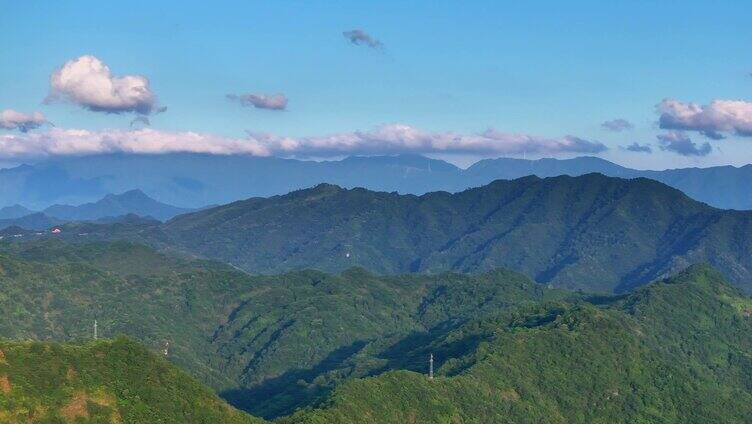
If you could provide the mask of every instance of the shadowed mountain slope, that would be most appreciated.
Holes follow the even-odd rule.
[[[396,423],[400,422],[507,423],[636,422],[698,423],[716,422],[745,423],[752,419],[752,355],[752,300],[723,282],[715,271],[696,266],[676,278],[650,285],[624,298],[616,298],[601,307],[586,303],[552,305],[509,313],[471,323],[457,330],[422,351],[423,359],[432,350],[440,363],[436,378],[430,381],[424,372],[392,371],[371,378],[350,380],[338,387],[321,409],[304,411],[281,421],[285,423]],[[476,347],[446,357],[443,349],[453,343],[461,344],[474,338],[483,340]]]
[[[580,177],[526,178],[500,182],[454,194],[439,192],[418,196],[379,192],[326,185],[269,198],[255,198],[176,217],[164,225],[148,232],[165,243],[192,253],[225,261],[254,273],[271,273],[303,268],[339,271],[357,265],[378,273],[462,271],[469,272],[505,267],[533,276],[537,282],[566,288],[605,292],[624,291],[699,262],[709,262],[741,287],[752,288],[752,212],[722,211],[694,201],[677,190],[648,179],[625,180],[591,173]]]

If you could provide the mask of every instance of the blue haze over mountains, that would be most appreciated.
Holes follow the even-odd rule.
[[[0,170],[0,206],[6,206],[4,218],[18,218],[56,204],[73,205],[96,201],[112,193],[122,193],[136,189],[176,210],[165,212],[155,218],[166,219],[185,209],[221,204],[251,197],[268,197],[326,182],[348,188],[361,187],[373,190],[415,194],[437,191],[454,192],[483,185],[497,179],[513,179],[528,175],[544,177],[563,175],[576,176],[595,172],[610,176],[626,178],[646,177],[656,180],[683,191],[691,197],[715,207],[727,209],[752,209],[752,164],[738,168],[730,166],[649,171],[629,169],[596,157],[528,160],[508,158],[482,160],[464,170],[447,162],[415,155],[365,157],[349,157],[342,160],[317,162],[269,157],[229,156],[182,153],[161,155],[131,155],[120,154],[58,158],[38,163]],[[98,218],[104,215],[67,212],[68,216],[57,206],[55,216],[66,219]]]
[[[159,202],[147,196],[141,190],[135,189],[119,194],[108,194],[98,201],[86,203],[77,206],[56,204],[48,207],[40,212],[33,211],[20,205],[16,205],[0,208],[0,229],[12,227],[28,230],[42,230],[71,221],[94,221],[103,223],[126,220],[132,220],[135,216],[165,221],[177,215],[189,212],[194,209],[181,208]]]

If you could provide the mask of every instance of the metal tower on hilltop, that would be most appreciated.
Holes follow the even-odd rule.
[[[433,368],[433,355],[431,352],[429,359],[429,379],[431,379],[431,381],[434,377]]]
[[[94,321],[93,332],[93,336],[94,340],[97,340],[98,338],[98,326],[96,318]]]

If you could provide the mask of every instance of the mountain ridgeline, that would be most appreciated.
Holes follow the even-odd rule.
[[[627,423],[744,423],[752,421],[752,355],[752,301],[725,283],[715,271],[702,267],[694,267],[676,277],[641,288],[628,296],[601,300],[598,305],[592,303],[556,304],[502,314],[470,323],[433,342],[427,349],[437,353],[440,363],[436,379],[430,380],[423,374],[401,370],[388,372],[368,378],[351,380],[340,385],[320,409],[303,411],[281,421],[285,423],[488,423],[577,423],[600,422]],[[459,352],[455,346],[475,346]]]
[[[629,180],[590,174],[581,177],[525,178],[509,181],[500,180],[482,187],[457,193],[436,192],[418,196],[379,192],[326,185],[269,198],[255,198],[176,217],[166,224],[143,231],[159,244],[230,263],[253,273],[272,273],[305,268],[337,272],[357,265],[378,273],[426,272],[431,273],[446,271],[475,272],[507,267],[531,276],[540,283],[563,288],[602,292],[623,292],[694,264],[707,261],[747,291],[752,289],[752,212],[718,210],[693,200],[677,190],[651,180],[641,178]]]
[[[50,239],[19,243],[0,242],[0,308],[7,312],[0,321],[0,336],[17,339],[72,340],[91,337],[91,322],[98,317],[102,336],[124,333],[140,341],[146,348],[126,339],[73,344],[0,342],[0,420],[54,422],[251,422],[255,419],[230,408],[155,354],[170,340],[169,360],[219,392],[226,401],[255,415],[285,423],[388,423],[423,422],[482,423],[591,422],[744,423],[752,421],[752,300],[707,266],[693,266],[674,277],[616,296],[597,296],[548,289],[514,272],[499,270],[476,276],[449,274],[379,277],[355,268],[338,275],[309,271],[270,276],[250,276],[222,263],[181,259],[161,254],[147,247],[125,243],[68,243]],[[434,354],[436,378],[427,377],[428,355]]]
[[[455,192],[487,184],[497,179],[514,179],[530,175],[545,177],[564,175],[577,176],[595,172],[614,177],[632,178],[643,177],[654,179],[681,190],[693,198],[719,208],[752,209],[752,165],[677,169],[661,171],[644,171],[627,168],[596,157],[582,157],[561,160],[553,159],[528,160],[508,158],[482,160],[464,170],[444,161],[413,155],[362,157],[350,157],[342,160],[321,162],[263,157],[177,153],[160,155],[112,154],[81,157],[66,157],[0,170],[0,207],[19,203],[38,211],[54,204],[80,204],[95,201],[110,193],[120,193],[138,188],[160,201],[187,208],[197,208],[212,204],[221,204],[251,197],[278,195],[322,183],[329,183],[348,188],[362,187],[378,191],[395,191],[405,194],[422,194],[433,191]]]
[[[53,205],[45,209],[42,213],[59,219],[71,221],[92,221],[106,218],[110,218],[133,214],[143,217],[149,217],[159,220],[166,220],[183,213],[189,212],[190,209],[177,207],[159,202],[151,198],[140,190],[134,189],[117,195],[109,194],[96,202],[76,206],[64,205]]]
[[[189,261],[161,254],[147,247],[122,242],[69,244],[53,239],[20,244],[0,244],[0,310],[11,311],[0,319],[0,338],[70,341],[91,337],[93,320],[98,320],[100,337],[128,335],[156,352],[170,341],[170,360],[222,394],[230,402],[259,416],[276,417],[322,400],[340,381],[398,368],[423,369],[424,359],[406,356],[402,353],[427,343],[470,320],[522,306],[572,297],[569,293],[547,289],[514,272],[499,270],[476,276],[452,274],[379,277],[357,268],[335,276],[315,271],[303,271],[273,276],[250,276],[224,264],[208,261]]]
[[[160,220],[167,220],[177,215],[191,211],[191,209],[177,207],[159,202],[151,198],[140,190],[136,189],[119,194],[109,194],[97,201],[76,206],[55,204],[46,208],[40,212],[34,212],[20,205],[9,206],[0,209],[0,229],[16,226],[28,230],[46,230],[53,226],[72,221],[89,221],[106,222],[121,221],[131,216]]]

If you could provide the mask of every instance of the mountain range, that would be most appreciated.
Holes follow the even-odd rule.
[[[9,206],[0,209],[0,229],[16,226],[28,230],[46,230],[53,226],[72,221],[87,221],[110,222],[123,219],[129,215],[134,215],[145,218],[150,218],[158,220],[167,220],[179,214],[191,211],[191,209],[177,207],[159,202],[149,197],[137,188],[120,194],[109,194],[97,201],[76,206],[58,204],[50,206],[39,212],[32,211],[20,205]]]
[[[191,212],[159,203],[140,192],[123,193],[77,207],[49,207],[72,220],[55,224],[60,233],[26,231],[14,225],[0,232],[0,346],[0,422],[30,420],[57,422],[259,422],[301,423],[468,422],[609,422],[744,423],[752,420],[752,301],[743,291],[752,291],[752,211],[718,210],[654,179],[590,175],[504,179],[453,193],[402,194],[325,184],[265,198],[256,197]],[[5,210],[8,220],[58,220],[16,207]],[[144,215],[106,216],[112,211],[137,211]],[[429,356],[434,358],[435,378],[427,377]],[[89,342],[95,320],[101,340]],[[142,216],[163,214],[164,222]]]
[[[56,237],[17,244],[1,244],[0,309],[13,312],[0,319],[0,338],[70,341],[90,338],[94,320],[98,320],[100,338],[125,334],[157,352],[170,342],[170,360],[219,392],[232,403],[263,417],[285,415],[324,398],[337,383],[352,375],[361,375],[406,365],[397,353],[424,338],[440,335],[470,319],[540,301],[568,298],[570,293],[547,289],[514,272],[499,270],[476,276],[454,274],[381,277],[356,268],[335,276],[311,270],[272,276],[251,276],[219,262],[184,259],[160,253],[144,246],[121,242],[66,243]],[[366,353],[382,355],[352,368],[349,362]]]
[[[159,201],[185,208],[198,208],[213,204],[222,204],[250,197],[265,197],[282,194],[321,183],[329,183],[348,188],[362,187],[378,191],[396,191],[403,194],[422,194],[433,191],[455,192],[487,184],[496,179],[514,179],[529,175],[544,177],[563,175],[576,176],[595,172],[610,176],[626,178],[644,177],[660,181],[684,192],[691,197],[715,207],[727,209],[752,209],[752,189],[748,183],[752,178],[752,165],[677,169],[661,171],[644,171],[626,168],[596,157],[582,157],[561,160],[553,159],[528,160],[507,158],[481,160],[464,170],[444,161],[413,155],[362,157],[349,157],[342,160],[318,162],[270,157],[230,156],[180,153],[159,155],[110,154],[81,157],[64,157],[0,170],[0,205],[20,204],[38,211],[54,204],[78,204],[96,201],[107,194],[139,189]]]
[[[427,378],[424,370],[395,370],[362,379],[351,379],[340,385],[320,408],[302,411],[280,421],[284,423],[469,423],[579,423],[602,422],[627,423],[744,423],[752,421],[752,394],[748,379],[752,372],[751,301],[724,283],[721,277],[708,268],[694,267],[673,278],[654,283],[622,298],[601,299],[599,305],[589,302],[552,304],[504,313],[469,323],[432,342],[416,349],[414,353],[423,358],[431,351],[441,362],[434,379]]]
[[[326,184],[280,196],[249,199],[178,216],[167,222],[112,226],[81,223],[65,227],[64,236],[74,239],[78,233],[109,240],[124,239],[148,243],[159,248],[224,261],[252,273],[274,273],[310,268],[336,273],[356,265],[377,273],[481,272],[504,266],[533,277],[537,282],[562,288],[601,292],[623,292],[699,262],[708,262],[745,290],[752,290],[752,212],[719,210],[691,199],[679,191],[650,179],[623,179],[594,174],[577,177],[526,178],[496,181],[488,185],[456,193],[436,192],[420,196],[342,188]]]
[[[20,419],[112,420],[115,415],[127,422],[254,422],[252,418],[230,408],[153,353],[161,352],[169,340],[169,361],[220,392],[224,400],[255,415],[285,423],[491,422],[606,422],[745,423],[752,419],[752,356],[752,299],[726,283],[721,275],[707,266],[693,266],[677,275],[618,296],[597,296],[545,288],[514,272],[499,270],[473,276],[456,274],[377,276],[356,268],[337,275],[306,271],[270,276],[251,276],[221,263],[179,258],[126,242],[90,242],[70,244],[60,239],[47,238],[19,243],[0,243],[1,307],[9,312],[0,321],[0,337],[47,340],[43,343],[0,341],[0,410]],[[121,338],[82,344],[70,341],[91,338],[93,319],[99,319],[100,338],[125,333],[140,343]],[[435,358],[435,379],[428,379],[428,356]]]

